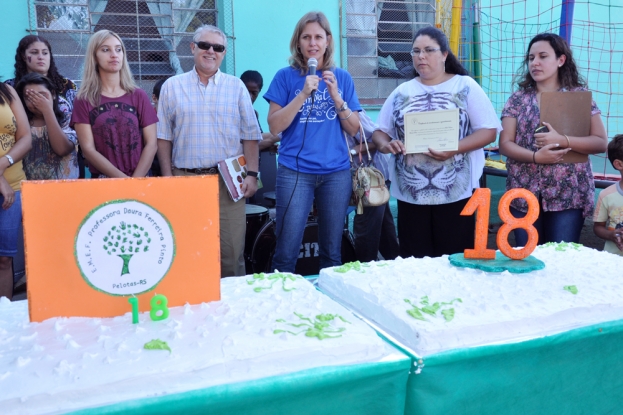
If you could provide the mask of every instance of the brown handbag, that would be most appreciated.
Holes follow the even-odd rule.
[[[370,166],[364,166],[362,155],[362,147],[364,143],[369,163],[372,160],[362,126],[360,122],[359,128],[360,132],[359,153],[359,166],[355,168],[351,168],[352,184],[352,192],[350,204],[356,206],[356,214],[362,214],[364,207],[380,206],[388,202],[390,196],[389,191],[385,183],[385,179],[382,173],[374,167]],[[344,134],[348,149],[348,140],[344,131]],[[349,151],[349,157],[352,165],[352,156]]]

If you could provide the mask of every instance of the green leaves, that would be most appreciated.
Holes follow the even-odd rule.
[[[556,251],[566,252],[569,249],[580,250],[580,248],[584,245],[580,244],[571,242],[570,243],[564,242],[558,243],[552,242],[548,242],[543,245],[543,246],[548,247],[554,247]]]
[[[144,228],[136,224],[129,224],[122,222],[118,225],[112,226],[103,239],[104,244],[103,247],[109,255],[116,253],[118,248],[121,254],[126,254],[126,252],[133,254],[141,252],[139,246],[144,245],[143,252],[148,252],[148,245],[151,241],[148,232],[144,230]],[[147,238],[147,244],[144,244],[144,240],[141,238]]]
[[[574,295],[577,295],[578,291],[577,287],[574,285],[567,285],[569,286],[564,286],[563,289],[569,292]]]
[[[259,285],[254,288],[254,292],[258,293],[264,290],[272,289],[276,282],[280,281],[282,289],[287,292],[296,289],[294,288],[286,288],[286,281],[295,281],[299,278],[291,274],[283,273],[274,273],[270,274],[260,273],[255,273],[252,277],[253,279],[247,281],[248,285],[253,285],[257,283]],[[263,283],[266,285],[258,286]]]
[[[415,308],[407,310],[407,313],[412,317],[419,320],[426,321],[421,311],[416,307]]]
[[[451,321],[454,318],[455,312],[454,308],[447,308],[441,309],[445,306],[449,306],[456,302],[462,302],[461,298],[456,298],[448,302],[435,302],[431,304],[428,296],[422,296],[418,305],[414,304],[410,299],[404,299],[405,302],[409,304],[412,308],[406,311],[410,316],[418,320],[427,321],[424,314],[436,317],[438,312],[441,310],[441,314],[447,322]]]
[[[144,349],[151,350],[167,350],[171,353],[172,352],[167,343],[166,342],[159,339],[154,339],[144,345]]]
[[[304,333],[306,337],[314,337],[320,340],[341,337],[341,333],[345,331],[347,327],[337,327],[338,320],[344,323],[352,324],[351,323],[339,315],[326,313],[317,315],[313,320],[299,313],[295,312],[293,313],[299,318],[300,322],[294,323],[288,323],[282,318],[275,321],[296,328],[302,328],[303,330],[296,332],[287,330],[277,329],[273,331],[274,334],[287,333],[294,335],[298,335]]]
[[[370,265],[366,263],[362,263],[358,261],[353,261],[355,262],[351,262],[343,264],[342,266],[336,267],[333,270],[336,272],[341,273],[345,273],[351,270],[358,271],[364,273],[366,271],[362,268],[366,268],[371,266]]]
[[[442,310],[441,313],[446,321],[450,321],[454,318],[455,312],[454,308],[449,308],[451,309]]]

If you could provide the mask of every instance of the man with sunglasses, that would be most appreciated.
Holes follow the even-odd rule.
[[[217,163],[222,160],[244,154],[247,163],[248,173],[242,188],[245,198],[253,196],[257,190],[258,142],[262,139],[249,94],[243,82],[234,76],[222,73],[219,69],[225,55],[227,39],[219,27],[204,25],[196,30],[190,46],[194,59],[194,67],[191,71],[168,79],[162,87],[158,107],[159,121],[157,130],[158,144],[158,156],[163,176],[178,176],[218,174]],[[225,183],[219,175],[221,277],[245,275],[244,246],[246,228],[245,199],[235,202],[230,199]]]

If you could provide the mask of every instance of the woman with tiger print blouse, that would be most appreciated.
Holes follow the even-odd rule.
[[[494,141],[501,126],[493,107],[483,90],[468,74],[450,50],[447,38],[439,29],[427,27],[416,32],[411,53],[416,74],[414,79],[399,86],[390,94],[382,108],[377,121],[379,128],[372,137],[380,152],[393,154],[390,170],[391,193],[398,201],[398,233],[402,257],[433,257],[460,252],[474,246],[475,216],[460,216],[461,211],[471,196],[474,188],[478,188],[484,165],[484,146]],[[437,151],[430,149],[427,153],[407,154],[404,142],[404,117],[406,113],[454,109],[459,108],[459,151]]]

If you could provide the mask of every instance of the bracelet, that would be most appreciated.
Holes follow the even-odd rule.
[[[537,164],[536,163],[536,158],[535,160],[536,152],[535,150],[533,153],[533,163]]]
[[[338,117],[340,120],[347,120],[353,113],[352,109],[350,113],[347,117],[344,118]]]
[[[4,157],[8,160],[9,164],[9,167],[13,165],[14,163],[14,159],[8,154],[7,153]]]
[[[566,139],[568,144],[567,148],[571,147],[570,146],[570,141],[569,137],[565,134],[563,134]]]

